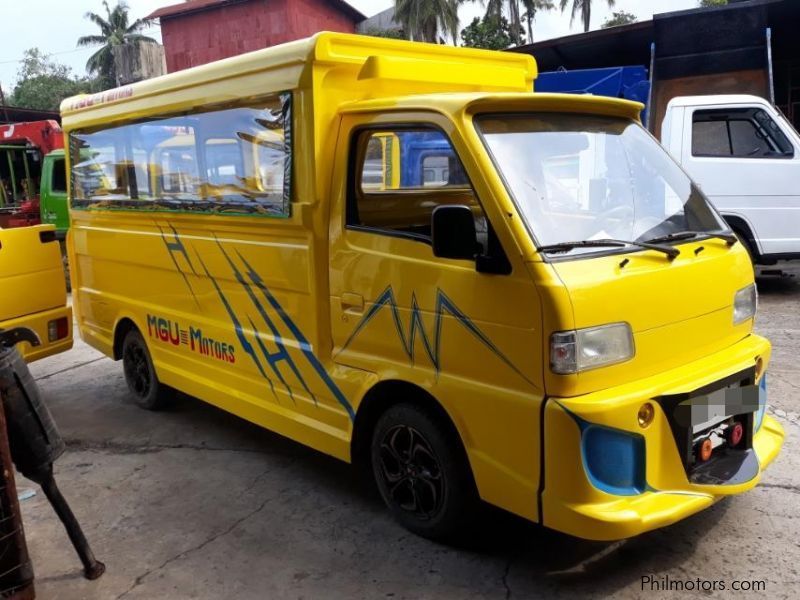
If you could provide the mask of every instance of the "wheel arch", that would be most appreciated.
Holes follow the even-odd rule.
[[[113,351],[113,359],[116,361],[122,359],[122,348],[125,337],[129,331],[134,330],[141,332],[141,330],[134,320],[128,317],[123,317],[118,320],[114,328],[113,343],[112,349]]]
[[[428,391],[412,383],[400,380],[384,380],[375,384],[365,395],[358,407],[353,427],[353,434],[351,440],[351,462],[360,469],[369,469],[369,452],[372,433],[380,417],[391,407],[402,403],[417,406],[435,418],[438,423],[444,427],[448,435],[458,444],[472,474],[472,469],[463,437],[455,421],[443,405]]]
[[[756,262],[760,260],[762,255],[759,243],[755,236],[754,230],[751,224],[742,216],[733,214],[721,213],[724,219],[735,233],[742,237],[744,242],[747,246]]]

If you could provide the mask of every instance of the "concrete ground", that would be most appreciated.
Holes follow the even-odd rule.
[[[683,597],[687,594],[642,590],[642,578],[723,581],[729,593],[734,580],[763,581],[770,597],[796,597],[800,588],[800,523],[797,517],[800,476],[800,268],[793,278],[760,280],[761,308],[756,328],[773,340],[774,352],[769,378],[771,410],[789,434],[783,451],[755,491],[723,501],[707,511],[668,528],[615,544],[589,543],[550,532],[504,514],[489,514],[469,547],[454,548],[436,544],[407,533],[390,519],[377,497],[361,485],[349,467],[191,399],[182,397],[169,413],[149,413],[136,408],[128,399],[120,365],[98,355],[78,340],[74,351],[36,363],[32,368],[68,443],[68,451],[57,463],[56,475],[107,572],[99,581],[85,582],[68,540],[41,492],[22,503],[28,543],[34,564],[39,599],[264,598],[468,598],[595,597]],[[20,489],[33,485],[18,479]]]

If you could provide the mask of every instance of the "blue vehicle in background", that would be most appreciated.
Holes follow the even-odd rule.
[[[642,122],[647,124],[647,112],[650,99],[651,83],[648,77],[647,69],[641,66],[623,66],[618,67],[572,70],[562,70],[540,73],[534,83],[535,92],[583,94],[589,94],[627,99],[645,104],[645,108],[642,113]]]
[[[420,132],[398,132],[401,168],[400,181],[401,187],[422,187],[466,183],[466,177],[461,170],[458,162],[454,160],[454,154],[450,143],[444,134],[438,131]]]

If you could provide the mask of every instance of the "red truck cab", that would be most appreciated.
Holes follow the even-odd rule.
[[[40,224],[40,205],[39,190],[44,156],[50,152],[64,147],[63,133],[59,124],[52,120],[35,121],[0,125],[0,228],[8,228]]]

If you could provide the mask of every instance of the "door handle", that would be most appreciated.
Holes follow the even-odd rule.
[[[363,312],[364,308],[364,301],[363,296],[353,293],[343,293],[340,300],[342,310],[344,311]]]

